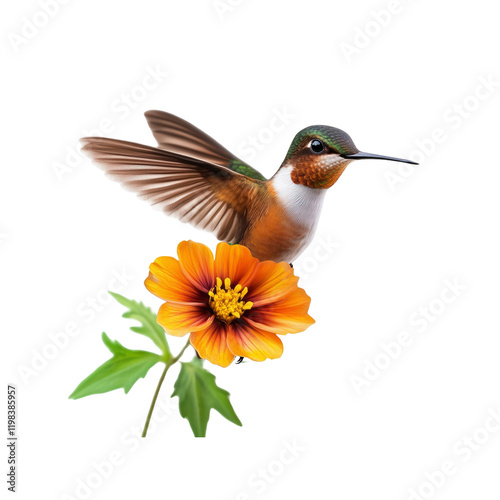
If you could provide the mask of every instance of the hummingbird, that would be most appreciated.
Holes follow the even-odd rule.
[[[167,214],[172,215],[201,229],[212,231],[220,241],[245,245],[258,260],[284,261],[292,263],[310,243],[316,230],[326,191],[334,185],[351,161],[370,159],[385,160],[416,164],[409,160],[361,152],[347,133],[335,127],[320,125],[306,127],[295,136],[281,165],[275,174],[269,179],[230,152],[211,137],[187,121],[167,112],[152,110],[144,114],[159,147],[154,147],[110,138],[94,137],[82,138],[83,150],[107,175]]]

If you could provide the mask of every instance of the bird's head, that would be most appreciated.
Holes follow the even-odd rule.
[[[290,175],[293,182],[309,187],[326,189],[331,187],[338,179],[349,163],[354,160],[367,159],[378,159],[415,164],[417,163],[408,160],[362,152],[358,150],[351,138],[347,133],[337,128],[323,125],[318,125],[305,128],[296,135],[281,167],[291,167]]]

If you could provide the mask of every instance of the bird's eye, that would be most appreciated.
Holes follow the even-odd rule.
[[[318,154],[323,152],[325,148],[324,149],[324,144],[319,140],[315,139],[311,141],[310,146],[311,149],[314,153]]]

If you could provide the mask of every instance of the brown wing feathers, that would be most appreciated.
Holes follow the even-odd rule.
[[[152,110],[145,113],[148,124],[160,148],[203,160],[220,165],[226,166],[232,160],[237,158],[220,144],[207,134],[187,121],[172,114],[161,111]]]
[[[84,145],[82,149],[111,177],[166,213],[177,216],[181,221],[188,222],[199,228],[214,232],[219,239],[233,243],[240,241],[248,224],[247,216],[249,207],[261,182],[249,178],[211,161],[218,162],[223,160],[220,153],[209,153],[213,145],[207,140],[206,147],[207,153],[202,156],[199,152],[201,147],[197,144],[198,157],[186,156],[190,149],[185,137],[174,152],[124,141],[95,137],[82,139]],[[177,136],[174,141],[181,138]],[[167,143],[163,141],[164,148]]]

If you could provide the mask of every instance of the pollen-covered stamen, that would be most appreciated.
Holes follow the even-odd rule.
[[[216,286],[209,291],[209,304],[218,319],[229,325],[234,319],[239,318],[243,315],[245,311],[250,309],[254,304],[250,301],[244,301],[242,300],[248,291],[247,287],[242,287],[239,283],[232,289],[230,277],[224,280],[224,287],[221,279],[217,276],[216,281]]]

